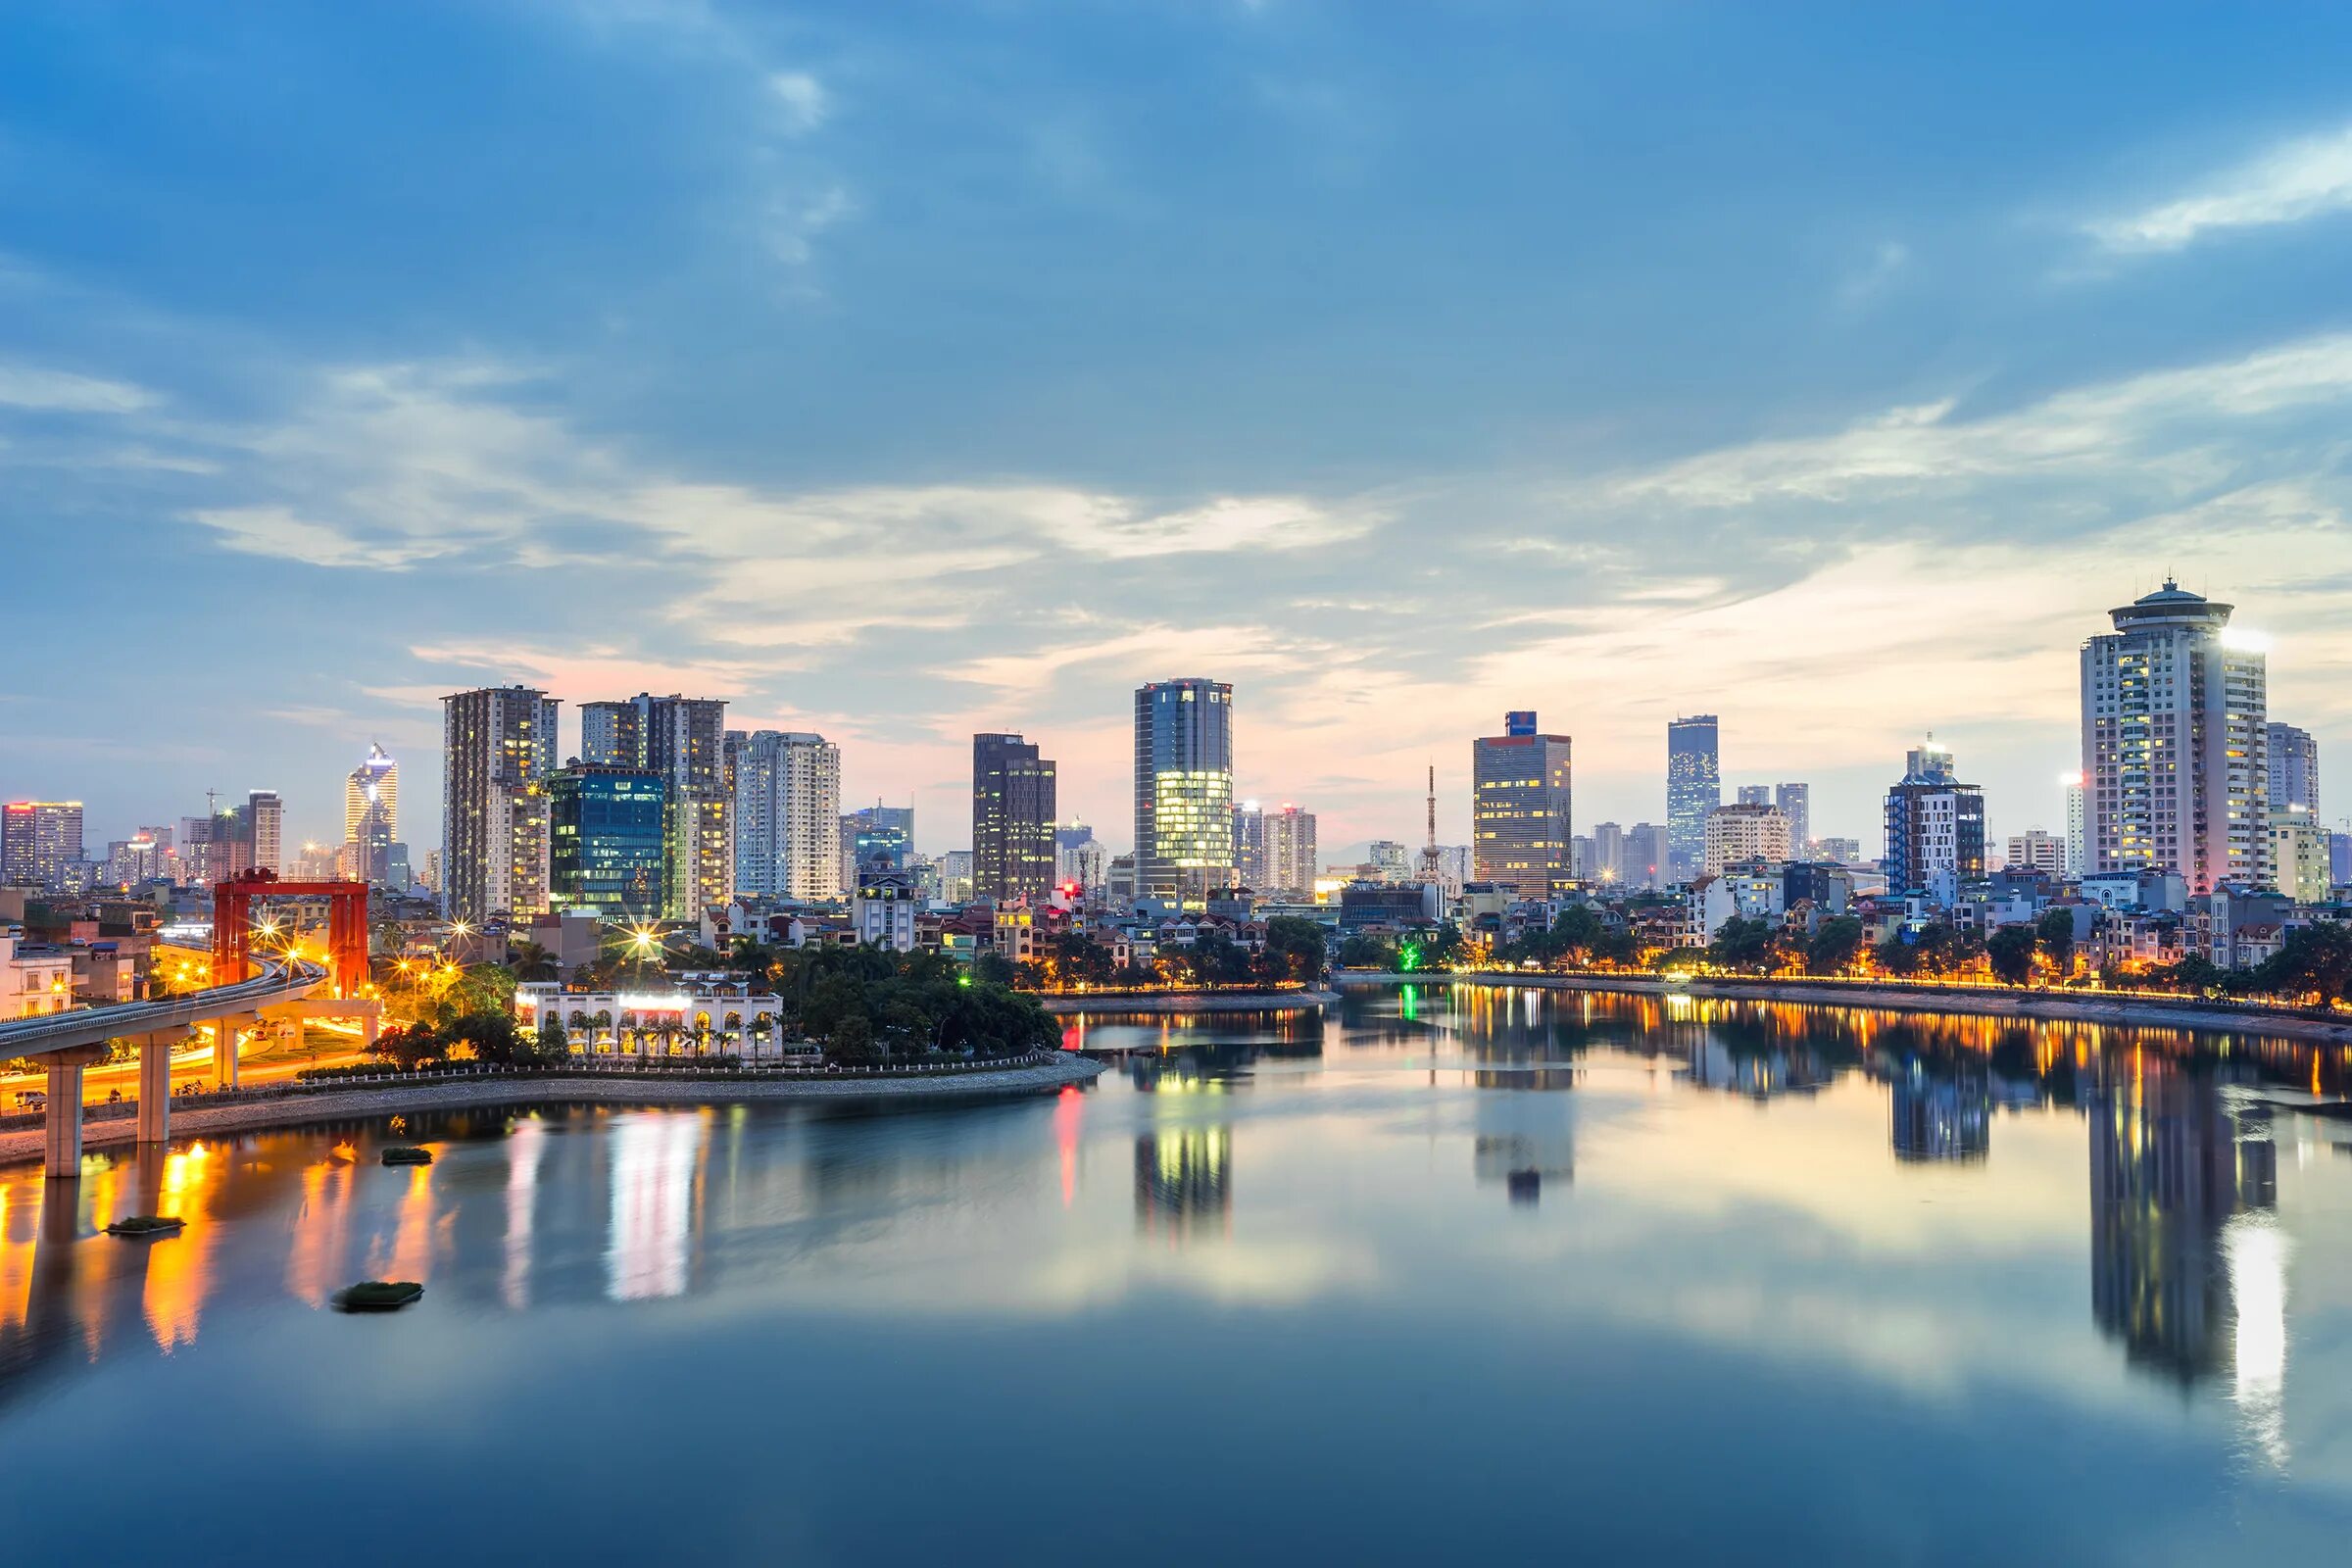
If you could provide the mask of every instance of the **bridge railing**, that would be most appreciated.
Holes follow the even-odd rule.
[[[326,979],[325,967],[314,961],[264,962],[263,973],[240,982],[175,997],[44,1014],[0,1023],[0,1061],[106,1039],[150,1033],[250,1009],[295,992],[306,992]]]

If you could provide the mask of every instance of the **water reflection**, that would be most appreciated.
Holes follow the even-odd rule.
[[[1961,1068],[1939,1077],[1928,1061],[1914,1058],[1903,1063],[1890,1083],[1890,1144],[1898,1161],[1973,1163],[1989,1155],[1992,1104],[1988,1076],[1981,1069]]]
[[[1177,1244],[1211,1230],[1230,1235],[1233,1203],[1232,1172],[1233,1135],[1230,1125],[1162,1127],[1136,1137],[1134,1151],[1135,1222],[1139,1233]]]

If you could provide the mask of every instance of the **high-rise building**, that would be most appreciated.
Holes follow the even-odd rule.
[[[943,902],[959,905],[970,901],[973,896],[973,852],[968,850],[948,851],[941,858],[941,894]]]
[[[2297,807],[2317,817],[2319,812],[2319,758],[2317,742],[2308,730],[2275,720],[2265,725],[2268,777],[2267,799],[2269,811],[2275,818]]]
[[[1656,889],[1666,886],[1671,872],[1671,847],[1669,830],[1663,824],[1636,823],[1626,831],[1624,849],[1619,864],[1620,877],[1629,887]]]
[[[1057,812],[1056,764],[1040,757],[1038,746],[1010,733],[981,733],[973,736],[972,797],[975,896],[1003,902],[1020,899],[1042,904],[1055,880],[1054,823]]]
[[[1851,837],[1826,836],[1815,839],[1818,858],[1824,861],[1847,865],[1859,865],[1863,860],[1861,842]]]
[[[630,699],[582,705],[582,761],[591,765],[651,770],[662,779],[665,854],[662,914],[669,919],[698,920],[705,908],[723,902],[733,881],[732,792],[726,773],[724,700],[640,694]]]
[[[2007,841],[2004,866],[2023,867],[2041,871],[2053,877],[2064,877],[2069,851],[2068,840],[2035,827],[2021,835],[2012,835]]]
[[[1717,719],[1712,713],[1676,718],[1668,724],[1667,791],[1667,823],[1670,852],[1669,880],[1687,880],[1703,865],[1707,814],[1722,805]]]
[[[1592,852],[1586,874],[1591,879],[1613,884],[1626,881],[1626,836],[1620,823],[1602,822],[1595,825],[1591,836]]]
[[[1376,879],[1389,882],[1403,882],[1409,879],[1413,858],[1401,841],[1375,840],[1367,844],[1367,860]]]
[[[1903,779],[1887,792],[1885,808],[1886,852],[1882,861],[1891,893],[1925,892],[1936,904],[1948,906],[1956,900],[1961,882],[1984,876],[1984,800],[1980,787],[1959,782],[1952,769],[1952,753],[1930,744],[1907,754],[1908,769]]]
[[[667,906],[669,850],[664,778],[655,770],[579,762],[552,773],[545,782],[550,823],[549,905],[557,911],[592,913],[606,919],[644,922],[662,918]]]
[[[71,874],[68,868],[83,858],[83,808],[80,802],[26,802],[0,805],[0,885],[63,891]]]
[[[249,793],[248,802],[241,809],[240,828],[250,848],[250,864],[253,868],[268,871],[274,876],[283,873],[283,802],[277,792],[258,790]]]
[[[1259,802],[1252,800],[1237,804],[1234,809],[1234,849],[1237,880],[1243,886],[1261,891],[1269,887],[1266,858],[1266,818]]]
[[[1736,805],[1760,807],[1771,805],[1771,787],[1766,785],[1742,785],[1736,788]]]
[[[539,690],[518,685],[463,692],[445,698],[443,846],[440,890],[443,911],[450,919],[479,922],[498,912],[517,916],[547,911],[549,864],[548,803],[543,784],[556,765],[560,702]]]
[[[2088,830],[2087,798],[2084,776],[2079,769],[2060,776],[2065,804],[2066,826],[2064,874],[2070,879],[2079,880],[2087,873],[2088,858],[2087,836]]]
[[[828,900],[842,895],[839,751],[820,735],[805,732],[760,731],[734,739],[735,887],[738,892],[802,900]]]
[[[856,889],[861,881],[861,872],[879,863],[896,872],[906,869],[914,857],[913,807],[890,808],[878,802],[874,806],[859,808],[841,816],[842,880],[845,888]]]
[[[1573,879],[1570,736],[1540,734],[1535,710],[1515,710],[1505,714],[1504,735],[1474,739],[1472,763],[1474,880],[1507,887],[1521,900],[1549,899],[1554,883]]]
[[[2260,651],[2231,640],[2226,630],[2233,607],[2209,601],[2167,578],[2163,588],[2110,612],[2116,630],[2086,639],[2081,655],[2082,747],[2090,816],[2088,869],[2094,872],[2151,869],[2176,871],[2200,895],[2228,882],[2260,888],[2272,882],[2269,860],[2266,659]]]
[[[1738,803],[1716,807],[1707,816],[1702,862],[1703,874],[1720,875],[1728,865],[1760,859],[1778,865],[1791,859],[1789,827],[1787,820],[1773,805],[1760,803]]]
[[[1312,898],[1318,863],[1317,822],[1315,814],[1287,802],[1265,817],[1264,879],[1258,890],[1299,900]]]
[[[2302,806],[2291,806],[2270,819],[2271,858],[2277,888],[2300,905],[2327,903],[2332,879],[2328,832]]]
[[[1134,774],[1135,863],[1138,896],[1166,901],[1200,901],[1210,888],[1231,885],[1236,867],[1233,840],[1232,687],[1226,683],[1191,678],[1150,683],[1135,691]]]
[[[387,845],[398,837],[399,767],[397,761],[377,744],[371,743],[368,757],[347,775],[345,798],[345,842],[370,842],[370,834],[380,834],[381,843]]]
[[[1809,784],[1802,782],[1781,782],[1774,787],[1774,803],[1789,825],[1792,857],[1802,858],[1810,855],[1812,840],[1810,830]]]

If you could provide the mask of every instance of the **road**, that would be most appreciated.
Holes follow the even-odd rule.
[[[333,1020],[308,1020],[302,1044],[293,1047],[273,1039],[241,1041],[238,1063],[240,1084],[251,1085],[284,1080],[309,1067],[346,1064],[363,1059],[360,1026]],[[211,1084],[216,1048],[207,1030],[199,1030],[193,1048],[172,1058],[173,1093]],[[84,1073],[84,1104],[106,1103],[113,1090],[122,1089],[124,1099],[134,1096],[139,1064],[135,1060],[93,1066]],[[15,1110],[21,1094],[45,1090],[44,1072],[0,1074],[0,1109]]]

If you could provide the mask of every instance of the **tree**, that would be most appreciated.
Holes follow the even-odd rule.
[[[1841,974],[1852,966],[1864,946],[1866,934],[1860,918],[1849,915],[1838,915],[1823,920],[1806,943],[1804,959],[1807,972],[1818,975]]]
[[[1761,968],[1769,962],[1774,943],[1774,929],[1768,921],[1735,916],[1723,924],[1707,950],[1709,962],[1719,968],[1736,970]]]
[[[1327,964],[1325,929],[1315,921],[1293,916],[1275,916],[1268,921],[1261,962],[1266,979],[1275,983],[1316,984],[1323,978]]]
[[[1016,977],[1012,962],[1005,955],[994,948],[977,954],[970,970],[975,983],[1011,987]]]
[[[1985,949],[1994,977],[2009,985],[2025,985],[2031,977],[2037,941],[2034,927],[2023,924],[2009,924],[1998,927],[1986,940]]]
[[[446,1049],[443,1039],[430,1025],[417,1023],[382,1031],[372,1049],[373,1054],[405,1070],[414,1070],[429,1061],[441,1059]]]
[[[558,965],[553,954],[536,942],[526,940],[511,943],[509,951],[509,966],[517,981],[549,981],[558,978]]]
[[[2075,948],[2075,915],[2072,908],[2057,907],[2044,910],[2034,927],[2041,950],[2051,960],[2062,979],[2072,973]]]
[[[1346,937],[1339,946],[1338,962],[1343,966],[1352,968],[1388,968],[1396,959],[1394,946],[1379,938],[1358,933]]]
[[[558,1021],[543,1025],[537,1032],[534,1039],[536,1057],[541,1064],[557,1064],[565,1061],[569,1055],[568,1035],[564,1023]]]
[[[2250,976],[2252,987],[2265,994],[2325,1004],[2345,996],[2352,983],[2352,930],[2330,923],[2295,927],[2286,933],[2278,952]]]
[[[451,1054],[463,1046],[475,1060],[502,1065],[518,1063],[525,1051],[513,1012],[475,1012],[451,1022],[442,1032]]]

